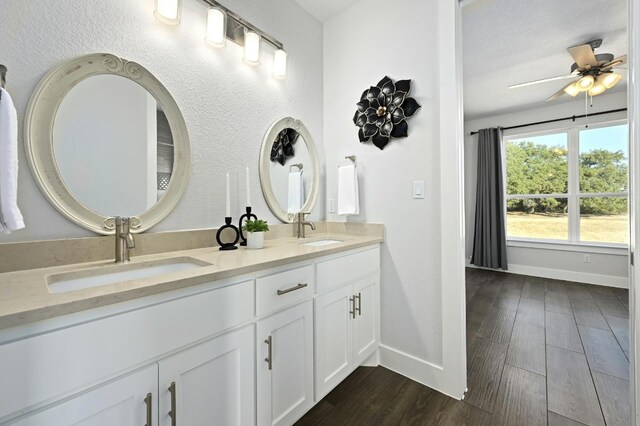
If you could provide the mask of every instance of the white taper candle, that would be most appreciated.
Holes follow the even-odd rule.
[[[246,206],[251,206],[250,187],[249,167],[246,167]]]
[[[226,178],[226,217],[231,217],[230,210],[230,181],[229,174],[227,171]]]

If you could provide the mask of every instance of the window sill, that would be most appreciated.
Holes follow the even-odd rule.
[[[551,250],[575,252],[604,254],[626,256],[629,254],[629,247],[625,244],[614,244],[582,243],[559,242],[553,241],[545,241],[525,239],[508,238],[505,244],[509,247],[516,247],[540,249]]]

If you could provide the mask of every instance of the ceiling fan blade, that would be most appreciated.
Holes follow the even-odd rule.
[[[553,77],[537,80],[527,82],[511,85],[510,84],[509,89],[511,89],[523,87],[553,81],[569,78],[573,78],[577,75],[573,74],[568,74],[566,75],[565,75]]]
[[[584,44],[582,45],[574,46],[567,49],[569,53],[573,58],[576,64],[580,67],[592,66],[596,66],[598,63],[592,48],[590,44]]]
[[[570,83],[564,86],[558,91],[556,92],[545,101],[551,101],[559,98],[563,96],[566,93],[564,89],[571,85],[575,83],[573,82]]]
[[[602,70],[606,71],[611,69],[615,67],[619,67],[627,63],[627,55],[623,55],[602,66]]]

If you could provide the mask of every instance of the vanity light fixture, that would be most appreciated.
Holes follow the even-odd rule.
[[[182,0],[156,0],[154,14],[156,18],[163,22],[167,24],[173,25],[177,25],[181,22]]]
[[[283,49],[278,49],[274,52],[273,67],[273,76],[277,78],[282,79],[286,78],[287,72],[287,52]]]
[[[214,47],[224,47],[228,39],[244,47],[243,60],[247,64],[255,66],[261,64],[261,45],[263,41],[274,47],[273,76],[281,80],[287,77],[287,54],[282,43],[244,19],[215,0],[200,0],[208,5],[205,40]],[[182,0],[156,0],[154,15],[162,22],[173,25],[179,24],[181,20]]]
[[[248,64],[254,66],[260,64],[261,38],[260,34],[256,32],[249,30],[245,30],[244,39],[244,48],[243,61]]]
[[[205,39],[208,43],[215,47],[224,47],[226,43],[226,14],[222,9],[215,7],[209,7],[207,14],[207,27]]]

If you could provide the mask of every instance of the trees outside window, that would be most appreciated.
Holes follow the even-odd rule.
[[[552,133],[505,137],[507,234],[510,239],[560,240],[574,243],[585,242],[624,244],[628,239],[628,129],[625,123],[591,128],[572,128]]]

